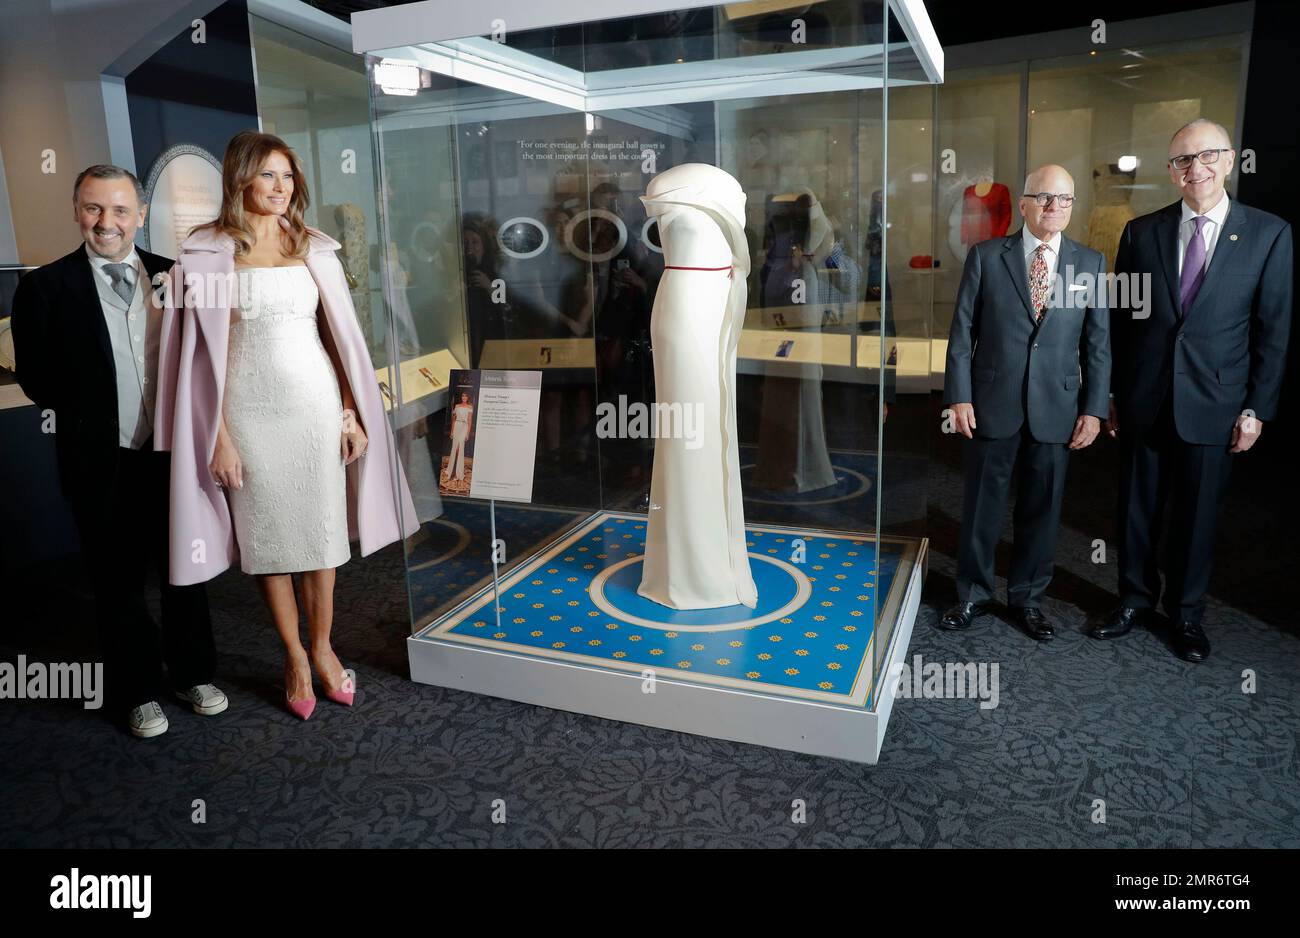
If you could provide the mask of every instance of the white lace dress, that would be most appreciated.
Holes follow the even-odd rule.
[[[321,340],[317,325],[318,289],[306,266],[248,268],[239,272],[239,299],[231,318],[223,412],[226,424],[243,466],[243,488],[227,490],[243,572],[251,574],[285,573],[338,567],[350,559],[345,468],[340,449],[342,403],[337,377]]]

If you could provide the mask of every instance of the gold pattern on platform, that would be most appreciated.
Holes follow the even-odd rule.
[[[829,627],[826,621],[838,619],[846,633],[864,631],[856,625],[843,625],[843,611],[869,619],[877,582],[864,583],[857,594],[847,593],[849,582],[863,572],[841,572],[854,568],[859,551],[846,549],[850,543],[857,545],[861,541],[845,541],[845,549],[830,553],[840,545],[832,541],[815,541],[826,546],[819,553],[813,546],[814,565],[789,567],[781,557],[763,557],[788,552],[791,540],[804,534],[768,531],[767,541],[773,548],[751,550],[755,562],[781,566],[806,591],[797,604],[786,605],[765,621],[781,621],[781,631],[766,636],[772,653],[739,650],[749,647],[751,638],[761,638],[762,622],[718,623],[724,627],[698,628],[678,622],[672,625],[652,623],[649,630],[670,640],[689,639],[680,646],[674,641],[663,648],[645,647],[639,644],[644,635],[620,630],[623,624],[632,629],[649,625],[635,621],[622,610],[599,602],[603,598],[598,583],[610,578],[611,565],[624,568],[634,556],[635,543],[621,544],[622,540],[632,541],[633,535],[624,533],[622,538],[592,537],[589,525],[568,540],[524,563],[520,572],[501,581],[501,595],[513,597],[508,610],[518,618],[507,619],[504,605],[498,621],[528,622],[520,613],[526,607],[539,614],[563,607],[564,614],[551,616],[549,622],[570,631],[578,645],[574,647],[563,641],[545,642],[546,630],[537,627],[483,634],[465,641],[482,643],[490,635],[508,644],[512,636],[528,636],[543,656],[593,662],[598,667],[600,658],[615,668],[637,670],[665,657],[672,662],[674,653],[682,659],[674,662],[676,670],[697,672],[689,677],[684,673],[680,681],[704,680],[713,683],[760,682],[764,673],[768,674],[767,682],[780,686],[790,677],[791,694],[833,700],[861,693],[864,674],[869,694],[873,654],[869,642],[859,662],[853,644],[821,640],[821,627]],[[836,675],[846,671],[846,689],[835,693],[833,681],[822,681],[815,675],[817,662]],[[605,638],[580,638],[584,628],[572,625],[577,608],[583,608],[593,628]],[[604,534],[633,530],[632,519],[605,519]],[[826,586],[816,585],[816,577],[807,575],[808,569],[824,572],[830,566],[841,566],[841,571],[824,574],[832,579]],[[486,628],[490,623],[472,620],[474,606],[469,606],[469,614],[460,616],[460,632],[465,635],[467,619],[478,628]],[[768,663],[772,670],[741,669],[740,664],[755,661]],[[802,648],[783,645],[785,637],[798,642],[797,635],[812,643]],[[691,632],[725,632],[727,627],[737,630],[730,635],[696,636]],[[754,546],[765,532],[753,531],[747,543]],[[789,626],[808,622],[816,623],[802,632]],[[585,593],[582,600],[575,599],[572,583]],[[454,622],[439,627],[439,635],[456,626]],[[533,593],[516,591],[531,581]],[[540,596],[553,597],[537,604],[529,601]],[[799,667],[791,667],[790,656],[800,658]],[[490,602],[491,584],[481,602]],[[634,529],[643,534],[647,525],[637,524]],[[584,537],[591,548],[573,541]],[[522,649],[530,639],[516,638]],[[839,660],[826,660],[836,654],[846,656]],[[541,579],[543,569],[553,578]],[[556,566],[555,560],[563,560],[565,567]],[[618,647],[625,641],[630,645],[624,650]],[[570,575],[579,570],[585,571],[581,576]],[[690,652],[681,656],[682,646]],[[891,601],[897,591],[891,587]],[[829,558],[835,563],[822,565]],[[610,552],[593,555],[603,549]],[[845,597],[833,595],[845,591]]]

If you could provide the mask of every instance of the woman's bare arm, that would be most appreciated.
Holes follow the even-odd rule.
[[[335,341],[322,307],[318,306],[317,316],[318,322],[318,329],[325,349],[336,374],[344,409],[356,412],[355,399]],[[360,426],[361,422],[358,414],[357,421]]]

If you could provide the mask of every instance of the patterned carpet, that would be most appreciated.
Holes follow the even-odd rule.
[[[877,766],[864,766],[624,724],[409,683],[406,677],[407,595],[398,547],[342,567],[337,593],[337,649],[359,674],[360,696],[352,711],[322,700],[309,723],[296,722],[278,705],[279,645],[250,579],[228,572],[211,586],[223,685],[233,701],[227,714],[205,719],[166,703],[172,729],[157,740],[138,741],[99,715],[67,704],[5,701],[0,707],[4,797],[0,802],[0,846],[575,846],[781,847],[800,846],[1300,847],[1300,642],[1291,630],[1213,599],[1205,621],[1215,654],[1199,668],[1174,659],[1157,633],[1101,644],[1081,635],[1084,617],[1109,605],[1114,571],[1090,563],[1092,530],[1074,514],[1065,519],[1050,610],[1059,622],[1057,642],[1039,646],[997,617],[983,618],[969,634],[941,633],[933,624],[952,598],[953,554],[961,489],[949,455],[932,462],[926,529],[932,539],[930,572],[909,655],[940,662],[997,662],[1000,671],[999,706],[985,711],[973,700],[899,700]],[[34,572],[27,588],[47,599],[4,627],[0,655],[83,661],[93,652],[85,598]],[[1112,496],[1081,470],[1070,494],[1090,512],[1105,516]],[[1226,560],[1215,584],[1230,592],[1242,569]],[[191,822],[195,798],[206,803],[206,824]],[[1256,693],[1242,693],[1246,670],[1254,673]],[[791,821],[796,801],[807,805],[804,822]],[[505,807],[505,823],[492,822],[496,799]],[[1225,539],[1239,537],[1229,516]]]

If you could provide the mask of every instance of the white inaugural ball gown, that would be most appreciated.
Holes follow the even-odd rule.
[[[319,291],[307,266],[238,269],[239,300],[231,318],[223,408],[224,419],[243,466],[243,487],[227,489],[243,572],[253,574],[287,573],[336,567],[349,561],[346,472],[341,450],[342,402],[337,375],[321,340],[317,320]]]
[[[743,228],[745,194],[737,181],[723,170],[704,164],[681,164],[653,178],[643,199],[649,214],[657,215],[666,268],[657,290],[651,321],[657,404],[692,409],[698,438],[664,435],[669,428],[661,426],[656,436],[642,581],[637,593],[676,610],[714,608],[740,604],[754,609],[758,600],[746,546],[736,421],[735,389],[737,348],[744,317],[749,256]]]

